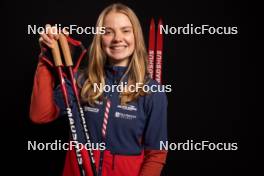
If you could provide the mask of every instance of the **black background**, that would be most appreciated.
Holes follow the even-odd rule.
[[[163,84],[172,84],[173,93],[167,93],[169,102],[168,113],[169,142],[186,142],[186,140],[193,140],[199,142],[206,140],[213,142],[238,142],[238,151],[169,151],[167,162],[162,174],[168,176],[215,175],[239,175],[243,173],[254,173],[248,167],[255,159],[255,140],[259,136],[250,134],[250,128],[256,116],[255,108],[256,104],[256,64],[254,55],[249,55],[249,18],[247,5],[232,1],[173,1],[163,0],[161,1],[120,1],[131,7],[139,17],[147,43],[150,18],[154,17],[157,23],[158,18],[162,17],[165,24],[172,26],[184,26],[188,24],[200,25],[207,24],[214,26],[238,26],[238,35],[164,35]],[[1,159],[6,163],[8,175],[17,175],[17,173],[28,175],[58,175],[63,166],[64,151],[27,151],[27,140],[35,140],[42,142],[52,142],[56,139],[67,140],[67,122],[58,120],[51,124],[41,125],[33,125],[29,120],[29,107],[35,69],[37,64],[39,51],[38,40],[38,35],[27,35],[27,25],[33,25],[44,26],[48,23],[52,24],[59,23],[66,26],[72,24],[80,26],[94,26],[98,16],[103,8],[115,1],[55,1],[47,0],[43,1],[22,2],[8,1],[1,2],[1,31],[2,44],[7,48],[2,51],[1,88],[1,99],[4,106],[1,118],[1,124],[4,150],[2,154],[8,156]],[[92,35],[72,35],[76,39],[81,40],[86,47],[91,43]]]

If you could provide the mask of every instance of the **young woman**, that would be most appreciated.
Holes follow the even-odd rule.
[[[80,94],[83,104],[85,117],[91,137],[92,143],[105,143],[105,150],[101,151],[94,150],[97,171],[99,175],[108,176],[159,176],[165,163],[167,151],[160,149],[160,142],[165,142],[167,139],[167,126],[166,122],[167,110],[167,99],[164,92],[145,92],[141,85],[135,92],[134,89],[126,89],[122,92],[115,90],[108,92],[103,92],[95,86],[106,86],[119,85],[124,82],[128,87],[135,84],[149,86],[158,85],[157,82],[149,78],[147,67],[147,55],[140,23],[134,12],[127,6],[120,4],[114,4],[104,9],[100,15],[97,22],[97,27],[105,27],[105,34],[99,35],[95,35],[90,48],[88,69],[79,77],[80,87]],[[59,87],[54,89],[54,77],[48,68],[48,64],[42,59],[40,59],[35,76],[31,102],[30,113],[31,120],[36,123],[46,123],[65,116],[65,108]],[[68,150],[63,173],[64,176],[76,176],[80,175],[76,157],[74,150]],[[58,35],[49,33],[41,35],[40,42],[49,48],[53,47],[54,41],[58,39]],[[88,159],[88,153],[82,150],[82,155],[87,175],[91,175],[90,163]],[[79,141],[84,143],[84,137],[81,125],[76,124]],[[72,97],[71,106],[76,109],[76,103]],[[71,38],[68,42],[74,42]]]

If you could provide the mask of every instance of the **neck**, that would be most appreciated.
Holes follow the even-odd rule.
[[[110,65],[115,66],[121,66],[125,67],[129,65],[128,64],[129,59],[127,57],[126,59],[118,60],[109,59],[109,61]]]

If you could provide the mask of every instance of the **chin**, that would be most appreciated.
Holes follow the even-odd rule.
[[[124,62],[126,66],[128,62],[125,60],[127,60],[129,56],[125,55],[127,56],[110,56],[111,60],[113,63],[122,66],[120,65],[124,66]]]
[[[115,61],[121,61],[127,58],[128,57],[130,56],[127,55],[114,55],[110,57]]]

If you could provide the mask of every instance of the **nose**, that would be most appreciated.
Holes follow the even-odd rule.
[[[114,42],[118,42],[122,41],[122,34],[120,32],[116,32],[114,36],[113,42],[114,40]]]

